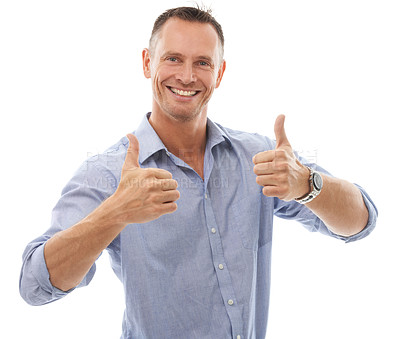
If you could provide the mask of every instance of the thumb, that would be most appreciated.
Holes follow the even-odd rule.
[[[282,114],[277,117],[275,122],[274,129],[276,140],[276,149],[286,146],[292,147],[291,146],[286,135],[284,125],[285,119],[285,115],[282,115]]]
[[[139,162],[139,142],[137,138],[137,137],[132,134],[128,134],[126,135],[129,140],[129,147],[128,147],[123,168],[124,169],[136,168],[140,167]]]

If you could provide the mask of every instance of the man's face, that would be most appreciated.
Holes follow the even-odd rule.
[[[145,77],[152,79],[153,101],[153,111],[159,111],[179,121],[191,121],[202,113],[206,114],[207,104],[211,97],[215,88],[219,87],[225,68],[225,61],[220,60],[220,44],[217,33],[211,24],[189,22],[174,18],[168,20],[163,26],[156,42],[154,50],[150,53],[146,48],[143,52],[143,65]]]

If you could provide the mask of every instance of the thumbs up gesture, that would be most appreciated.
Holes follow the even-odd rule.
[[[127,223],[144,223],[156,219],[162,215],[174,212],[178,208],[175,202],[179,197],[179,193],[176,180],[172,179],[172,174],[165,170],[157,168],[141,168],[139,164],[139,140],[132,134],[128,134],[129,144],[124,164],[123,164],[120,183],[113,196],[114,208],[118,211],[117,216],[118,222]]]
[[[253,158],[254,168],[254,172],[257,176],[256,181],[260,186],[264,186],[262,190],[264,195],[270,197],[277,197],[282,200],[289,201],[304,196],[310,191],[309,178],[309,170],[297,160],[287,137],[284,126],[285,119],[285,115],[279,115],[276,120],[274,128],[276,139],[276,146],[275,150],[271,150],[258,153]]]

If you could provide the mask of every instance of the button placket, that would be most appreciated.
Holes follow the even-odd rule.
[[[217,230],[217,226],[216,220],[211,202],[213,202],[207,189],[203,194],[206,223],[208,230],[212,259],[215,264],[215,272],[219,285],[220,292],[222,297],[225,301],[226,310],[232,325],[233,333],[240,333],[243,328],[242,318],[240,309],[234,300],[236,300],[233,284],[228,268],[225,264],[226,260],[225,259],[221,236]],[[237,339],[237,336],[233,337]]]

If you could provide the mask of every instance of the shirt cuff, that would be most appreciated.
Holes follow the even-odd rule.
[[[49,302],[59,299],[72,292],[76,288],[73,288],[67,291],[63,291],[55,287],[51,283],[50,278],[44,255],[44,250],[45,242],[35,250],[31,256],[32,274],[36,279],[41,289],[45,292],[51,295],[51,300]]]
[[[366,207],[369,215],[367,224],[364,228],[363,230],[356,234],[346,237],[337,235],[337,237],[345,241],[346,243],[356,241],[366,237],[367,236],[372,232],[376,225],[377,218],[378,214],[377,208],[376,207],[369,196],[363,188],[356,184],[354,185],[359,189],[361,193]]]

